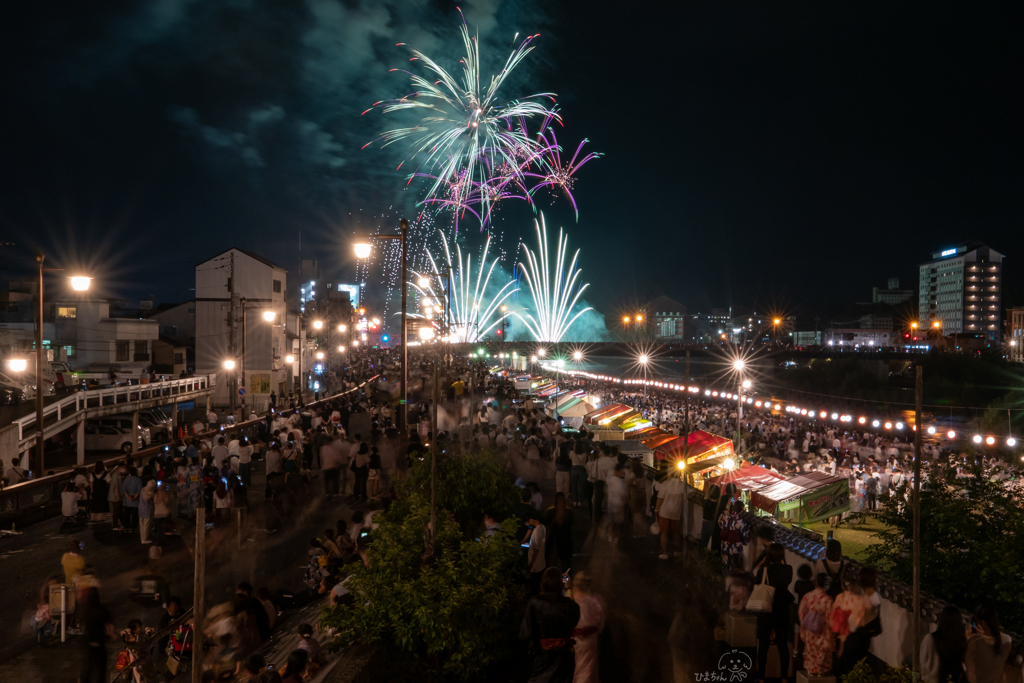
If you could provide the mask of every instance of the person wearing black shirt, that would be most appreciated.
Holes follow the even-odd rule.
[[[710,487],[708,498],[704,501],[702,511],[701,542],[701,548],[706,549],[711,541],[713,530],[717,525],[717,520],[716,513],[720,496],[720,491],[719,487],[714,485]]]
[[[785,550],[781,544],[772,542],[761,564],[755,567],[755,585],[765,580],[765,572],[767,572],[767,584],[775,588],[773,603],[771,611],[757,613],[757,677],[764,680],[771,634],[775,632],[775,641],[779,656],[780,670],[785,673],[789,671],[789,635],[792,631],[790,617],[790,606],[795,600],[789,588],[793,578],[793,567],[785,563]]]
[[[112,616],[108,609],[102,605],[99,598],[98,590],[94,587],[88,589],[82,604],[82,613],[85,636],[83,641],[85,646],[82,671],[79,681],[83,683],[107,683],[107,650],[106,643],[107,639],[112,633]]]
[[[520,639],[529,642],[532,658],[532,665],[529,683],[571,683],[575,671],[575,658],[572,646],[573,631],[580,620],[580,609],[577,603],[562,594],[561,575],[556,567],[549,567],[543,574],[540,586],[540,594],[529,600],[520,631]]]

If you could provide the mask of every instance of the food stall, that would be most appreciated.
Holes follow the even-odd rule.
[[[782,481],[754,492],[751,497],[752,507],[757,509],[782,521],[790,521],[800,524],[810,523],[838,515],[850,509],[850,495],[848,478],[841,476],[833,476],[818,472],[810,472]]]
[[[586,429],[594,434],[594,439],[598,441],[617,440],[624,440],[626,430],[622,427],[623,423],[641,415],[638,410],[620,403],[611,403],[584,416],[583,425]]]
[[[627,439],[622,441],[616,442],[615,446],[619,448],[620,452],[630,458],[639,458],[646,467],[653,467],[653,451],[641,442]]]
[[[699,430],[689,432],[688,437],[677,437],[665,442],[654,448],[656,460],[682,460],[685,454],[688,475],[694,475],[699,473],[703,476],[694,476],[693,483],[695,488],[703,491],[705,479],[722,475],[729,469],[727,461],[732,460],[734,453],[733,444],[730,439]],[[707,466],[707,460],[714,460],[714,466]]]
[[[722,491],[727,485],[732,484],[737,491],[750,492],[761,490],[785,480],[784,476],[760,466],[748,466],[730,470],[718,476],[708,479],[705,483],[707,487],[718,485]]]

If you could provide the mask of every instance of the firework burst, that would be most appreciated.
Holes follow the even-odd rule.
[[[422,52],[412,49],[412,61],[420,61],[431,74],[428,78],[400,69],[409,75],[415,90],[400,99],[376,102],[368,111],[380,107],[385,114],[410,109],[424,116],[415,126],[390,129],[377,138],[384,147],[400,141],[409,144],[410,154],[399,168],[413,156],[423,156],[420,170],[410,175],[409,182],[416,176],[434,180],[423,201],[429,203],[437,202],[461,210],[476,201],[482,205],[478,215],[486,222],[496,197],[507,184],[523,180],[523,170],[543,149],[542,144],[511,123],[541,117],[558,119],[557,112],[540,101],[545,98],[554,99],[554,93],[541,93],[506,102],[501,100],[501,88],[511,73],[534,48],[532,44],[539,34],[527,37],[512,51],[501,70],[484,83],[480,71],[480,52],[478,36],[471,36],[464,19],[460,31],[465,51],[461,81]]]
[[[577,267],[579,249],[575,252],[567,269],[565,263],[568,251],[568,238],[560,229],[554,261],[551,260],[546,227],[543,214],[534,222],[539,248],[536,254],[524,245],[525,260],[518,265],[522,276],[526,281],[531,293],[534,313],[527,312],[523,315],[513,312],[523,323],[537,341],[558,342],[562,340],[574,322],[592,307],[587,307],[573,314],[574,309],[588,284],[579,283],[581,272]]]

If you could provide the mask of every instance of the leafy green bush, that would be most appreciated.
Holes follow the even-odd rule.
[[[494,458],[487,450],[479,453],[457,456],[439,454],[437,471],[437,507],[452,513],[465,534],[470,534],[482,526],[483,512],[491,511],[498,520],[505,518],[519,498],[521,491],[503,471]],[[409,473],[408,481],[414,491],[430,499],[431,457],[429,453],[421,462],[414,463]]]
[[[865,658],[861,660],[846,674],[841,677],[841,683],[915,683],[916,677],[912,670],[908,668],[887,667],[883,674],[877,677]]]
[[[380,644],[386,649],[392,669],[405,667],[404,680],[465,680],[511,654],[517,631],[522,594],[515,581],[519,562],[519,544],[513,536],[517,523],[513,520],[506,521],[497,535],[481,541],[466,533],[440,508],[437,515],[438,526],[433,557],[425,549],[430,516],[429,497],[415,491],[396,502],[380,520],[369,549],[370,567],[356,565],[347,585],[354,599],[353,605],[324,609],[320,627],[336,629],[338,646],[354,640]],[[450,501],[456,498],[449,493],[443,498]]]

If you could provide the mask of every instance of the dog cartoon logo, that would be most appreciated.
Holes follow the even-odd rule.
[[[737,649],[734,649],[722,655],[719,662],[718,668],[729,675],[728,681],[732,682],[737,681],[744,681],[753,664],[752,660],[748,654]]]

